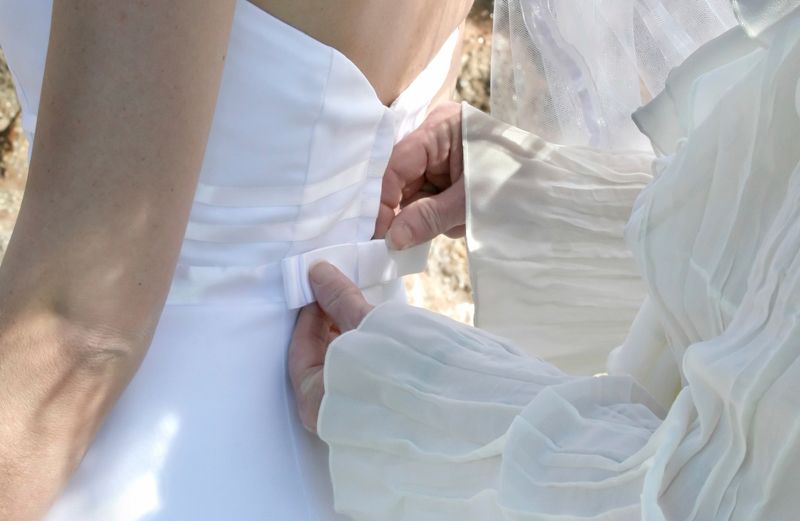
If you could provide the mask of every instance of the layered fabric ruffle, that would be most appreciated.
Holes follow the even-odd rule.
[[[651,179],[653,153],[631,152],[607,153],[588,148],[555,145],[510,125],[502,124],[474,108],[464,104],[463,123],[466,190],[468,195],[467,238],[477,326],[513,340],[520,348],[572,374],[591,375],[605,371],[608,351],[621,344],[645,296],[644,286],[631,253],[624,243],[624,229],[637,195]]]
[[[319,432],[329,445],[337,506],[357,520],[558,520],[735,521],[795,519],[800,508],[794,475],[800,466],[800,147],[800,16],[789,16],[752,40],[739,28],[710,43],[671,75],[665,95],[646,110],[653,117],[638,123],[668,156],[656,160],[656,179],[638,196],[625,232],[650,296],[614,359],[633,376],[571,377],[545,362],[519,354],[514,344],[422,311],[395,304],[377,307],[358,329],[342,336],[330,346],[326,367],[327,394],[320,415]],[[600,206],[575,204],[571,208],[535,193],[548,174],[543,162],[525,162],[531,151],[507,144],[505,127],[498,126],[497,140],[479,145],[495,156],[511,152],[518,169],[473,171],[471,176],[500,176],[495,187],[536,199],[535,217],[558,211],[563,222],[575,222]],[[582,202],[583,186],[568,176],[561,190]],[[595,324],[574,324],[578,334],[591,336]],[[538,339],[533,335],[521,340],[526,350],[536,349]],[[546,144],[530,136],[519,141],[545,150]],[[608,161],[596,159],[596,172],[607,172]],[[578,177],[589,167],[563,168]],[[652,394],[671,407],[665,416]],[[538,223],[525,214],[528,228],[535,232]],[[554,237],[554,256],[564,249]],[[668,373],[661,383],[647,376]],[[505,239],[498,220],[499,245]],[[609,216],[620,210],[612,204]]]
[[[503,339],[410,306],[385,303],[374,310],[357,330],[344,335],[329,357],[325,375],[326,395],[321,415],[320,436],[332,446],[331,461],[337,509],[357,519],[443,520],[544,519],[567,512],[583,512],[587,517],[600,504],[634,519],[644,471],[643,460],[620,478],[628,454],[645,445],[660,423],[659,408],[629,377],[571,377],[546,363],[518,352]],[[533,509],[539,510],[538,516],[521,515]],[[578,504],[573,499],[582,493],[585,499]]]

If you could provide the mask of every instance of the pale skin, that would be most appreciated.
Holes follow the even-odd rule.
[[[446,102],[436,107],[428,116],[422,125],[395,146],[382,181],[381,202],[375,232],[377,238],[385,237],[390,248],[402,249],[426,242],[443,233],[453,238],[465,236],[465,194],[461,118],[461,106],[453,102]]]
[[[40,520],[76,467],[106,414],[137,369],[149,345],[169,287],[204,152],[224,62],[235,0],[149,2],[145,1],[75,0],[54,2],[51,37],[37,131],[26,191],[16,228],[0,270],[0,518],[9,521]]]
[[[188,218],[214,110],[236,0],[200,1],[56,0],[34,150],[24,200],[0,273],[0,519],[14,521],[41,519],[79,464],[103,420],[140,365],[150,343],[166,298]],[[393,2],[342,1],[334,13],[323,0],[258,0],[256,4],[347,55],[362,70],[381,101],[388,103],[403,91],[467,14],[472,0]],[[451,79],[457,74],[458,60],[454,58]],[[448,97],[451,83],[439,95]]]
[[[385,236],[390,248],[401,249],[426,242],[438,235],[463,236],[466,222],[466,207],[460,105],[447,102],[434,110],[422,125],[395,146],[383,180],[380,211],[376,229],[376,236]],[[289,350],[289,371],[299,415],[306,429],[316,433],[319,410],[325,392],[323,378],[325,358],[329,345],[339,334],[356,328],[372,308],[356,285],[332,265],[321,263],[310,268],[310,280],[317,302],[303,308],[300,312]]]
[[[465,19],[474,0],[336,0],[253,0],[254,4],[318,40],[337,49],[353,61],[369,80],[381,101],[388,105],[402,92],[433,58],[446,40]],[[453,84],[460,68],[460,53],[456,52],[449,81],[444,84],[437,101],[450,99]]]

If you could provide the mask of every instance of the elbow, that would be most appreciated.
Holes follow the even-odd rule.
[[[148,345],[141,340],[109,328],[68,323],[63,326],[59,335],[60,339],[57,343],[61,356],[71,368],[77,372],[93,374],[104,373],[111,371],[115,372],[122,367],[138,366]]]
[[[82,331],[70,336],[68,340],[64,342],[62,348],[66,357],[74,368],[82,372],[97,373],[123,365],[127,365],[138,359],[137,352],[141,351],[135,343],[121,335],[100,331]]]
[[[147,346],[143,341],[112,328],[76,320],[63,314],[50,311],[42,311],[35,313],[26,313],[4,323],[1,328],[3,357],[17,354],[13,358],[26,369],[38,374],[48,374],[52,377],[63,378],[95,376],[118,372],[122,368],[136,366]]]
[[[47,313],[53,325],[54,343],[62,359],[70,368],[83,373],[104,373],[110,371],[116,372],[121,368],[137,367],[148,347],[157,321],[143,317],[141,313],[132,312],[126,313],[113,306],[86,305],[86,301],[71,299],[68,301],[58,300],[49,307]]]

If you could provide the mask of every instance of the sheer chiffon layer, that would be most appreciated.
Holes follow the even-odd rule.
[[[555,520],[735,521],[795,519],[800,508],[795,476],[800,463],[800,154],[796,141],[800,131],[800,16],[793,14],[752,40],[739,28],[702,47],[699,52],[724,55],[703,70],[695,59],[673,72],[666,91],[670,103],[647,107],[663,114],[642,127],[650,136],[658,134],[658,123],[682,122],[674,143],[663,141],[674,153],[656,162],[656,179],[636,198],[626,235],[650,293],[622,347],[613,355],[632,376],[569,377],[542,361],[519,356],[508,342],[418,310],[390,303],[377,308],[358,329],[339,338],[329,349],[325,376],[328,392],[319,419],[320,434],[329,444],[337,507],[359,520]],[[538,164],[514,174],[536,177]],[[650,394],[671,407],[665,416]],[[669,83],[690,85],[683,97]],[[523,346],[535,350],[538,338],[530,336]],[[481,144],[495,154],[505,146]],[[647,378],[664,372],[670,375],[662,380]],[[607,161],[597,161],[597,171],[604,171]],[[593,323],[581,330],[591,336]]]
[[[630,461],[629,455],[645,445],[661,423],[659,406],[628,377],[573,377],[540,360],[517,352],[507,341],[409,306],[386,304],[374,309],[358,330],[343,336],[329,354],[325,374],[326,396],[321,413],[320,436],[332,445],[331,464],[337,509],[357,519],[445,520],[551,519],[570,511],[590,518],[598,507],[626,513],[621,519],[637,519],[637,504],[646,460]]]
[[[646,292],[631,252],[624,243],[624,228],[638,194],[650,180],[654,154],[636,151],[607,153],[588,148],[555,145],[515,127],[504,124],[465,104],[463,110],[465,171],[468,199],[468,247],[477,326],[512,340],[530,354],[543,359],[572,374],[590,375],[604,372],[609,351],[622,343]]]
[[[727,0],[495,0],[492,51],[491,103],[493,116],[558,144],[590,146],[607,150],[648,149],[648,143],[630,120],[631,113],[663,89],[668,72],[702,44],[735,25],[735,17]],[[775,0],[771,2],[739,0],[743,4],[787,3],[787,0]]]

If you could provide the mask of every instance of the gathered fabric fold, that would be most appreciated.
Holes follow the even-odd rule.
[[[325,371],[326,394],[317,426],[328,445],[337,507],[358,521],[601,521],[738,521],[796,519],[800,504],[795,485],[800,456],[800,149],[795,145],[800,132],[800,14],[778,21],[754,41],[740,28],[711,42],[671,74],[665,95],[643,111],[642,128],[669,155],[654,161],[654,179],[637,196],[624,232],[648,295],[621,347],[611,357],[615,376],[575,377],[521,351],[536,352],[551,322],[562,328],[564,347],[590,339],[597,325],[589,320],[563,327],[574,316],[590,317],[579,305],[583,302],[597,316],[625,290],[620,277],[598,270],[579,270],[582,252],[594,252],[597,266],[621,250],[617,221],[589,218],[608,203],[610,215],[621,211],[620,201],[597,189],[599,178],[611,178],[608,164],[620,155],[557,147],[516,129],[471,116],[482,142],[464,155],[476,158],[468,177],[473,226],[496,219],[477,236],[478,269],[494,270],[496,280],[522,281],[497,288],[478,287],[479,305],[495,314],[512,313],[528,332],[510,341],[404,305],[387,304],[374,309],[357,329],[341,336],[328,349]],[[566,282],[580,288],[589,272],[610,292],[571,302],[541,297],[556,294],[555,269]],[[500,200],[502,191],[515,220],[499,225],[503,207],[478,202]],[[578,203],[568,210],[558,199],[572,194]],[[565,175],[558,185],[550,167]],[[671,127],[660,133],[659,121]]]
[[[606,371],[606,360],[611,349],[622,344],[645,295],[644,283],[624,238],[625,225],[639,193],[652,178],[653,153],[635,151],[610,153],[585,147],[560,146],[499,121],[466,104],[463,108],[464,157],[467,198],[467,241],[474,298],[476,303],[475,322],[478,327],[511,339],[528,353],[546,360],[573,374],[590,375]]]

